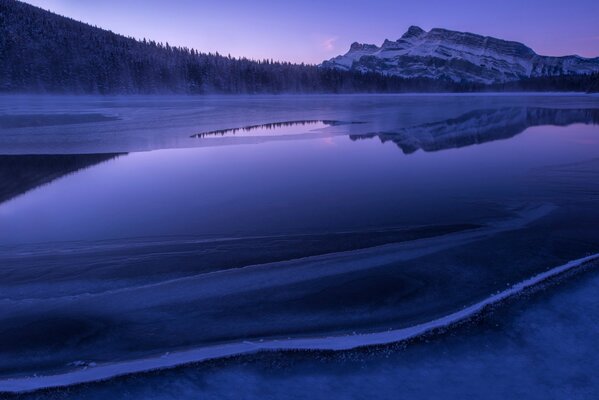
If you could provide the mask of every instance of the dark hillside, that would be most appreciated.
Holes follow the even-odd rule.
[[[376,73],[347,72],[310,65],[231,58],[216,54],[201,53],[193,49],[176,47],[146,39],[140,41],[61,16],[15,0],[0,0],[0,92],[129,94],[174,93],[200,94],[205,93],[295,93],[420,92],[477,91],[489,89],[479,84],[461,83],[423,78],[409,79],[387,76]],[[540,81],[522,86],[521,90],[568,90],[587,91],[591,86],[586,77],[570,77],[568,82],[555,77],[550,81]],[[515,90],[514,85],[509,85],[504,90]],[[500,91],[504,87],[494,87]]]

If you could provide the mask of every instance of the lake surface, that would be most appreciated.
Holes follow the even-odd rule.
[[[11,379],[50,375],[65,376],[75,371],[228,344],[355,336],[407,328],[449,315],[540,273],[599,252],[599,97],[586,95],[496,95],[164,97],[96,97],[0,96],[0,390],[9,390]],[[464,341],[439,339],[440,344],[415,343],[407,356],[388,349],[426,380],[432,351],[442,346],[467,369],[462,353]],[[306,371],[315,366],[329,372],[328,388],[335,384],[329,374],[348,370],[336,361],[321,362],[306,355],[298,368],[288,367],[285,385],[306,384]],[[198,392],[198,375],[189,371],[168,378],[183,379],[191,392],[171,391],[172,398],[184,398]],[[477,326],[457,335],[472,338],[472,349],[490,343]],[[124,384],[118,381],[84,389],[98,396]],[[226,383],[239,367],[222,362],[219,379]],[[595,279],[591,270],[572,288],[592,296],[585,279]],[[386,370],[378,354],[364,364],[377,365],[382,380]],[[573,329],[592,331],[599,327],[586,319]],[[216,385],[205,393],[218,397],[226,388]],[[524,327],[506,311],[500,319]],[[535,317],[523,301],[518,306],[530,319]],[[583,298],[566,288],[559,286],[569,299]],[[591,334],[580,342],[597,346]],[[456,366],[443,357],[447,371]],[[501,358],[495,348],[488,360]],[[258,357],[255,366],[271,362]],[[147,377],[156,386],[160,377]]]

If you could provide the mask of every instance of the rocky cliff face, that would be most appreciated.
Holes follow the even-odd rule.
[[[452,31],[444,29],[433,29],[428,32],[412,25],[402,37],[395,41],[387,40],[380,46],[369,44],[353,43],[347,53],[324,62],[323,67],[363,71],[373,71],[385,74],[411,78],[418,77],[487,83],[505,82],[530,77],[594,73],[599,72],[599,58],[588,59],[577,56],[551,57],[539,55],[523,44],[474,34]]]

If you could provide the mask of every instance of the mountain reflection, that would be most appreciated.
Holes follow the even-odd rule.
[[[0,155],[0,204],[27,192],[42,185],[49,183],[61,177],[98,164],[125,154],[126,153],[112,153],[108,154],[80,154],[58,155]]]
[[[511,138],[523,132],[530,127],[546,125],[565,126],[576,123],[591,124],[599,124],[599,109],[559,109],[520,107],[511,107],[507,108],[478,110],[466,113],[456,118],[399,129],[395,131],[386,131],[349,135],[352,140],[366,139],[377,137],[383,142],[392,141],[406,154],[410,154],[420,149],[426,152],[430,152],[473,145],[498,140]]]
[[[302,127],[307,126],[312,129],[315,128],[321,128],[349,124],[355,124],[360,122],[351,122],[331,120],[300,120],[296,121],[289,121],[260,124],[236,128],[223,129],[199,133],[191,136],[193,138],[202,138],[214,136],[234,136],[240,133],[246,133],[258,130],[265,131],[276,130],[280,128],[284,128],[296,126],[300,126]]]

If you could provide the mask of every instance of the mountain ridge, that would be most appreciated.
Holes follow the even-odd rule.
[[[0,93],[122,94],[276,94],[289,93],[418,93],[504,91],[554,91],[597,92],[599,88],[599,73],[589,76],[576,75],[545,78],[531,78],[500,84],[489,85],[476,81],[458,81],[433,77],[406,77],[366,70],[326,68],[317,65],[299,64],[224,56],[217,53],[204,53],[185,47],[170,46],[150,39],[139,40],[53,13],[17,0],[0,0]],[[354,51],[370,52],[378,50],[379,46],[355,44]],[[415,27],[406,33],[404,40],[412,40],[422,34],[421,29]],[[394,47],[394,42],[388,41],[386,47]]]
[[[218,53],[207,53],[185,47],[173,46],[150,39],[139,40],[57,14],[17,0],[0,0],[0,93],[121,94],[268,94],[291,93],[393,93],[422,91],[437,92],[460,91],[470,89],[448,82],[390,77],[379,74],[323,69],[313,65],[225,56]]]
[[[347,71],[374,72],[406,78],[423,78],[442,79],[457,82],[473,82],[485,84],[503,83],[528,78],[538,78],[565,75],[585,75],[599,72],[599,58],[585,58],[577,55],[559,56],[544,56],[537,53],[525,44],[467,32],[462,32],[439,28],[433,28],[428,32],[417,26],[410,26],[406,32],[396,41],[386,39],[381,46],[353,42],[348,53],[323,61],[322,67]]]

